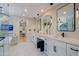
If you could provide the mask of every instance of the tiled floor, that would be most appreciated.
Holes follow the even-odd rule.
[[[26,42],[22,42],[14,46],[10,47],[9,54],[11,56],[42,56],[42,54],[35,46],[32,42],[28,41]]]

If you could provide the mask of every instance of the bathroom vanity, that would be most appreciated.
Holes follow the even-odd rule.
[[[30,37],[32,37],[32,41],[35,45],[36,47],[37,45],[36,46],[37,40],[38,37],[42,39],[43,41],[44,39],[44,49],[43,53],[48,56],[79,56],[79,40],[77,39],[73,40],[75,39],[69,38],[59,38],[51,36],[39,34],[37,33],[34,34],[33,32],[33,35]]]

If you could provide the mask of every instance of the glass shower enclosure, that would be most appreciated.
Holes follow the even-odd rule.
[[[6,16],[5,14],[0,14],[0,56],[3,56],[4,55],[5,50],[9,50],[7,49],[8,47],[6,48],[6,46],[8,42],[8,38],[7,38],[7,40],[6,40],[6,37],[8,37],[8,31],[7,30],[8,29],[8,25],[7,24],[10,22],[8,21],[8,16]],[[5,40],[6,40],[6,41]]]
[[[10,17],[4,13],[1,12],[2,7],[0,7],[0,56],[4,56],[9,55],[9,39],[10,35],[9,37],[9,31],[13,29],[11,28],[13,27],[9,26],[10,22]]]

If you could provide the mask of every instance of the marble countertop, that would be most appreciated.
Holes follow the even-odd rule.
[[[57,40],[70,44],[74,45],[79,46],[79,39],[69,38],[67,38],[63,37],[65,38],[61,37],[57,37],[48,35],[38,34],[40,33],[35,33],[35,37],[36,36],[43,38],[43,37],[48,38],[52,40],[52,39]]]

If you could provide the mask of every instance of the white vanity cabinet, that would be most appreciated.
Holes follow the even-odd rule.
[[[46,55],[51,56],[53,54],[52,50],[52,46],[54,46],[54,40],[46,39],[45,40],[44,52]]]
[[[33,36],[31,37],[34,43],[36,42],[37,44],[37,37],[38,37],[44,40],[44,52],[43,53],[48,56],[79,56],[79,46],[73,45],[59,40],[56,39],[58,38],[52,38],[40,36],[36,36],[36,34],[33,38]]]
[[[55,53],[55,56],[66,56],[66,43],[59,41],[55,41],[55,43],[53,49]]]
[[[66,43],[55,40],[54,39],[54,44],[50,46],[52,46],[51,51],[51,55],[54,56],[66,56]]]
[[[55,40],[51,39],[52,40],[47,39],[49,40],[46,40],[45,45],[45,51],[44,51],[47,55],[52,56],[66,56],[66,43]]]
[[[67,45],[67,56],[79,56],[79,47],[74,45],[68,44]]]

